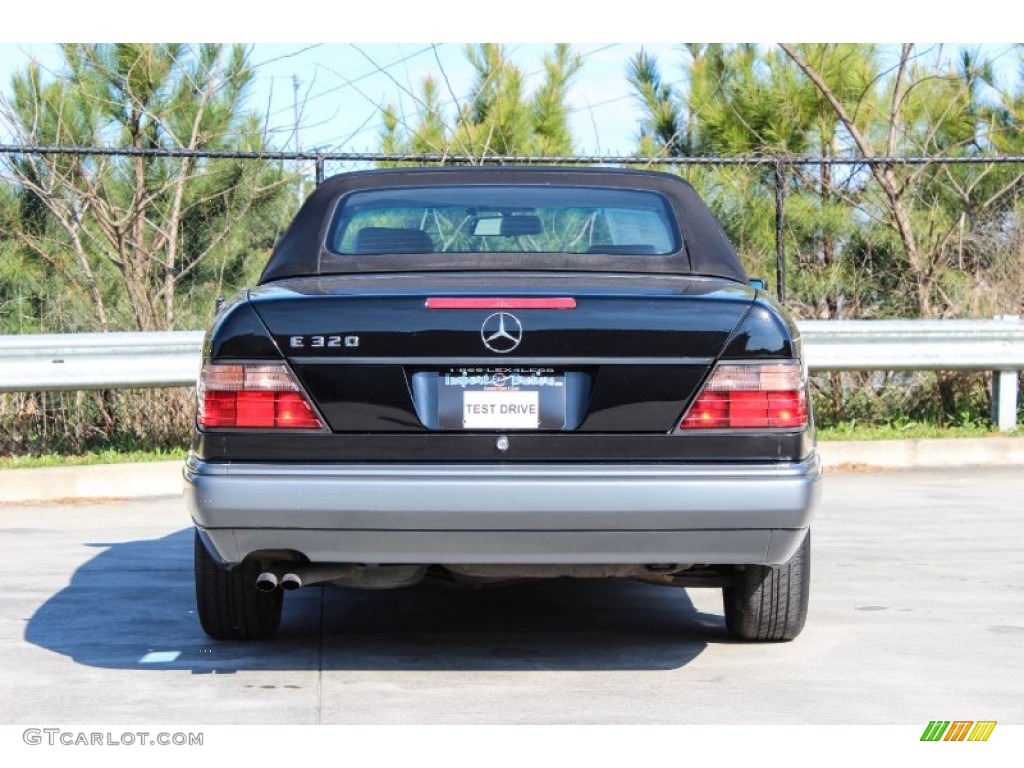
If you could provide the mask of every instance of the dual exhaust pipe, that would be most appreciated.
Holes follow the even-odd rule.
[[[293,591],[302,586],[302,582],[301,577],[294,573],[289,572],[282,575],[280,579],[275,573],[268,571],[260,574],[256,580],[255,585],[258,590],[264,592],[271,592],[279,587],[287,591]]]
[[[305,585],[309,585],[331,581],[344,578],[356,571],[357,566],[350,564],[328,564],[319,564],[298,565],[285,569],[272,568],[259,574],[256,579],[255,584],[257,590],[268,593],[280,588],[286,591],[294,591]]]

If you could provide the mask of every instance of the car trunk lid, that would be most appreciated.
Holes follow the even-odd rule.
[[[253,289],[249,300],[331,427],[335,432],[370,432],[522,429],[591,432],[670,432],[755,299],[754,289],[725,280],[676,276],[568,275],[499,275],[491,274],[346,276],[289,280]],[[509,418],[490,418],[495,408]]]

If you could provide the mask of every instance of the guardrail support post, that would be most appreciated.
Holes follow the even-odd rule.
[[[1017,427],[1017,420],[1019,396],[1018,371],[1014,370],[998,370],[993,372],[992,418],[998,429],[1003,432],[1014,431]],[[1019,322],[1019,315],[1001,315],[994,319],[1011,322]]]
[[[993,371],[993,419],[999,430],[1004,432],[1016,430],[1017,426],[1018,400],[1018,372],[1014,370]]]

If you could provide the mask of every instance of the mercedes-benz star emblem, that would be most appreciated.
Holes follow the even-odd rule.
[[[481,330],[481,337],[485,346],[491,351],[502,354],[510,352],[518,347],[522,339],[523,333],[522,323],[513,315],[505,312],[499,312],[491,315],[484,320]]]

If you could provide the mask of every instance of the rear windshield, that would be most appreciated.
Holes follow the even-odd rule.
[[[606,254],[645,257],[673,254],[681,250],[681,237],[665,197],[655,192],[627,189],[534,185],[461,185],[412,187],[355,192],[344,197],[335,214],[328,236],[328,249],[339,256],[367,256],[389,254],[472,253],[521,253]]]

